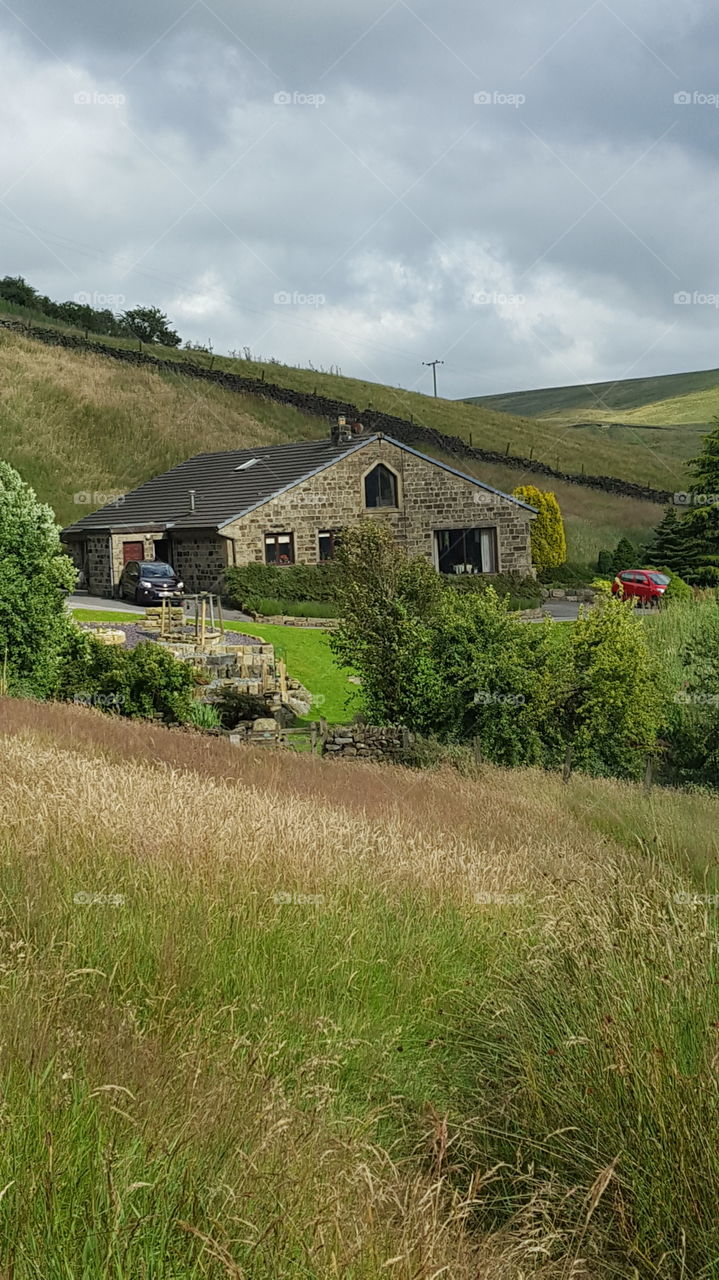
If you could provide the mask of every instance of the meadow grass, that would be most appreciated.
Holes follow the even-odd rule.
[[[717,851],[719,801],[656,790],[649,798],[628,784],[479,767],[471,778],[241,749],[193,734],[123,721],[86,708],[0,701],[0,999],[1,1050],[0,1275],[81,1280],[122,1277],[351,1278],[506,1280],[628,1277],[703,1280],[719,1275],[717,1086],[719,1003],[716,908],[681,899]]]

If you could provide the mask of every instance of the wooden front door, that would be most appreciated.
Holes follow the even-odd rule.
[[[144,543],[140,541],[133,542],[123,542],[123,565],[130,561],[139,561],[143,560],[144,554]]]

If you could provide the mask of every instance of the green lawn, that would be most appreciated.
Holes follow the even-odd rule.
[[[252,635],[274,645],[277,656],[284,660],[289,674],[301,682],[316,698],[311,719],[321,716],[331,723],[349,723],[358,708],[358,688],[350,683],[345,672],[339,668],[330,650],[328,632],[321,629],[228,621],[225,625],[230,629]],[[139,615],[119,611],[75,609],[72,614],[78,622],[137,622]]]
[[[331,723],[348,723],[358,709],[358,688],[348,681],[347,674],[338,666],[329,646],[329,633],[321,629],[267,624],[228,622],[227,627],[256,636],[274,645],[277,656],[285,661],[289,674],[299,680],[318,699],[313,710]]]

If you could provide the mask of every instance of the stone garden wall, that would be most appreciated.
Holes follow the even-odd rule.
[[[459,458],[470,458],[480,462],[496,463],[521,471],[624,496],[666,505],[673,499],[671,493],[613,477],[565,473],[538,460],[474,447],[463,440],[417,423],[366,407],[362,409],[353,404],[268,383],[262,378],[253,378],[202,366],[187,360],[162,360],[141,350],[130,350],[55,329],[29,325],[19,320],[0,319],[0,326],[47,344],[86,352],[179,375],[208,381],[232,391],[259,396],[294,406],[302,412],[334,422],[341,413],[353,420],[361,420],[368,431],[387,434],[420,450],[437,449]]]

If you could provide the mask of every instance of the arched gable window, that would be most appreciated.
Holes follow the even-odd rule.
[[[366,476],[364,481],[365,493],[365,506],[369,508],[398,507],[398,501],[397,476],[387,467],[380,463],[375,466]]]

